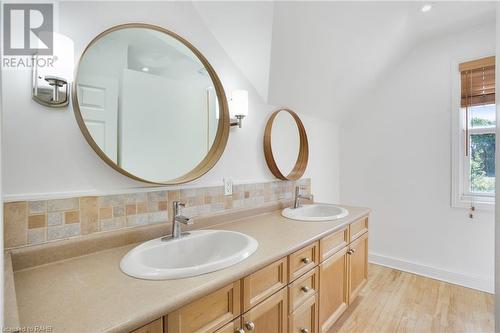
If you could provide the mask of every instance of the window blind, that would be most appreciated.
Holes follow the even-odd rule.
[[[461,75],[461,105],[463,108],[495,103],[495,57],[493,56],[459,64],[459,68]]]

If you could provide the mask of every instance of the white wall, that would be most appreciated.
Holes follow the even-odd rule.
[[[71,107],[65,111],[44,108],[30,99],[30,84],[31,76],[29,72],[10,71],[3,73],[3,79],[9,83],[2,91],[5,105],[3,130],[4,134],[3,146],[5,162],[4,193],[8,200],[25,199],[40,196],[51,196],[111,192],[147,185],[133,181],[116,172],[102,162],[85,141],[77,126]],[[267,117],[274,107],[266,104],[239,69],[227,55],[190,2],[61,2],[59,6],[59,31],[75,40],[75,54],[79,55],[90,40],[103,30],[114,25],[130,22],[145,22],[162,26],[174,31],[193,43],[206,57],[219,74],[227,94],[238,88],[249,90],[249,116],[245,118],[243,129],[232,129],[225,152],[218,164],[207,174],[192,184],[199,185],[220,184],[223,177],[232,177],[236,182],[269,179],[274,179],[266,166],[262,149],[262,137]],[[323,201],[338,201],[338,131],[336,125],[325,120],[303,115],[303,120],[309,135],[310,151],[310,162],[305,176],[312,178],[313,191],[317,199]]]
[[[492,291],[494,271],[494,212],[478,211],[474,219],[468,219],[468,210],[451,208],[451,131],[451,88],[452,64],[458,60],[494,54],[495,50],[495,24],[491,23],[422,42],[393,66],[373,91],[365,95],[341,124],[340,187],[340,198],[343,203],[367,206],[373,209],[371,224],[370,246],[371,260],[477,288]]]

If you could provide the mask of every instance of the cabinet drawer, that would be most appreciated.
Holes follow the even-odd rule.
[[[326,236],[320,240],[320,250],[321,262],[322,262],[329,257],[337,252],[343,248],[347,245],[349,241],[349,237],[348,226],[338,231]]]
[[[355,222],[354,222],[349,226],[350,230],[349,235],[350,233],[350,242],[351,242],[356,239],[363,234],[368,231],[368,217],[363,217],[363,218]]]
[[[183,333],[188,333],[195,332],[199,333],[212,332],[222,327],[231,321],[236,317],[240,315],[240,282],[237,281],[233,283],[193,302],[169,314],[167,318],[168,326],[168,332]]]
[[[242,317],[242,323],[245,333],[288,333],[287,326],[288,321],[287,318],[287,289],[283,287],[283,289],[274,294],[247,312]]]
[[[301,275],[315,267],[318,263],[319,259],[319,242],[315,242],[293,253],[288,256],[289,280],[292,281],[301,276]]]
[[[248,310],[262,301],[266,298],[287,285],[288,282],[287,277],[287,261],[285,257],[244,278],[243,279],[243,303],[243,312]]]
[[[289,311],[290,313],[294,312],[297,308],[307,300],[316,294],[319,289],[319,270],[317,266],[316,268],[308,272],[299,278],[289,285],[288,289],[289,295],[288,299],[289,301]]]
[[[163,318],[160,318],[130,333],[163,333]]]
[[[318,333],[318,307],[317,296],[315,296],[310,298],[303,304],[292,314],[289,317],[289,333]]]

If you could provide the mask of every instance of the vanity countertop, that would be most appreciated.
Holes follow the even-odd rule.
[[[51,326],[53,332],[91,333],[100,332],[129,332],[174,310],[185,304],[243,277],[276,260],[368,214],[370,210],[366,208],[342,206],[348,209],[350,214],[346,217],[338,220],[325,222],[305,222],[290,220],[281,216],[280,211],[257,215],[240,219],[213,227],[219,229],[239,231],[255,238],[259,243],[258,249],[252,256],[240,263],[231,267],[204,275],[176,280],[153,281],[136,279],[123,274],[119,267],[120,260],[136,243],[20,270],[13,272],[21,327],[40,326]]]

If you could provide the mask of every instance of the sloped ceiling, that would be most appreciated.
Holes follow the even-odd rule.
[[[274,13],[271,70],[269,90],[269,102],[276,105],[288,105],[300,111],[331,119],[337,119],[343,116],[357,99],[362,99],[366,91],[384,79],[384,73],[422,39],[432,38],[445,33],[495,19],[495,4],[491,2],[444,2],[434,3],[433,9],[425,14],[420,11],[423,2],[280,2],[275,5]]]
[[[419,10],[425,2],[340,2],[286,1],[269,2],[228,1],[222,2],[202,1],[193,3],[206,25],[231,59],[252,84],[263,100],[273,105],[289,106],[302,112],[333,120],[341,118],[352,106],[356,100],[362,98],[369,89],[381,83],[387,71],[420,41],[476,25],[494,22],[496,3],[471,1],[451,2],[434,2],[431,12],[423,13]]]
[[[254,87],[264,101],[267,101],[269,78],[269,72],[271,56],[271,44],[274,2],[247,2],[243,1],[209,2],[193,2],[196,9],[224,50],[234,63],[242,72]]]

